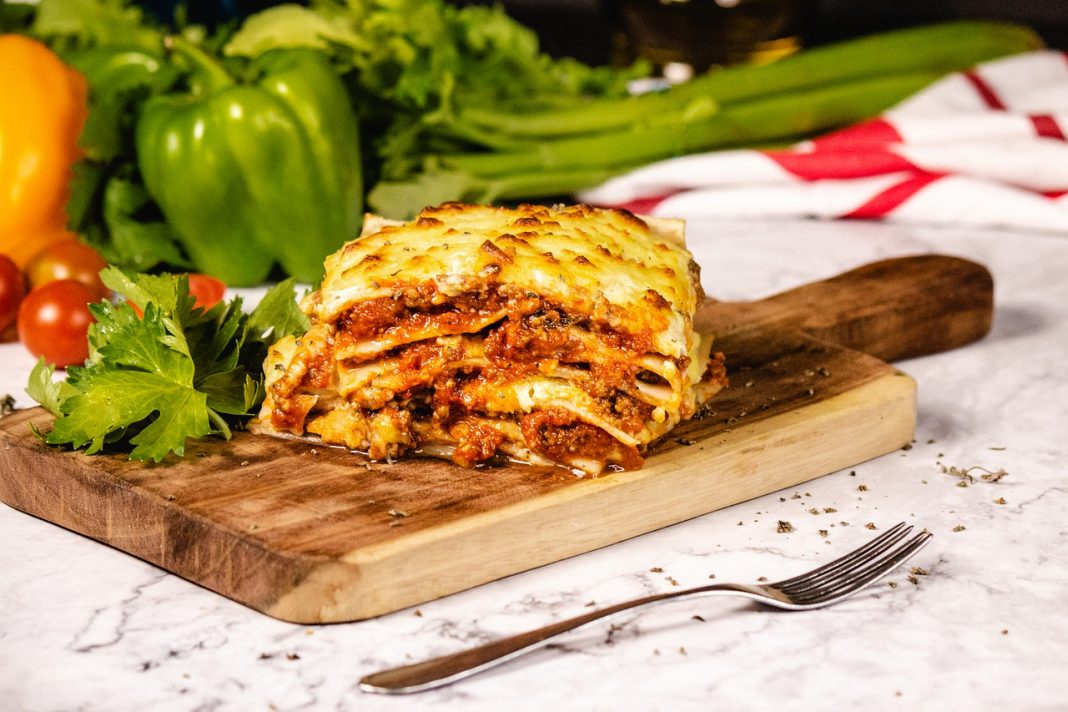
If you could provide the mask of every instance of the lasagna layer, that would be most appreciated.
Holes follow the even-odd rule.
[[[368,218],[365,233],[328,258],[322,286],[301,303],[314,325],[303,337],[283,339],[271,348],[265,367],[268,393],[254,427],[263,432],[313,436],[383,459],[413,451],[448,457],[467,467],[501,456],[528,462],[560,464],[594,474],[609,464],[627,469],[639,467],[646,447],[696,411],[725,381],[721,355],[710,355],[711,339],[692,332],[692,318],[700,293],[696,267],[682,243],[680,222],[644,220],[629,213],[583,206],[498,208],[449,204],[423,211],[415,221],[403,224]]]

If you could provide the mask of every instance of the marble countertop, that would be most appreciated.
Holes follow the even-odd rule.
[[[14,710],[315,710],[686,709],[1063,709],[1068,685],[1068,413],[1068,240],[1040,235],[927,229],[876,223],[690,224],[689,237],[709,293],[722,299],[753,299],[886,257],[934,252],[968,257],[989,266],[996,279],[996,318],[986,339],[959,350],[896,364],[920,384],[915,445],[786,491],[774,493],[609,547],[396,613],[359,623],[309,626],[276,621],[113,549],[0,504],[0,708]],[[636,596],[708,582],[784,578],[849,549],[871,536],[865,525],[885,528],[903,520],[935,533],[931,545],[889,579],[834,607],[807,613],[777,613],[734,598],[677,602],[578,632],[554,646],[455,686],[402,698],[386,698],[359,692],[356,681],[368,672],[463,648]],[[32,361],[17,344],[0,345],[0,390],[29,405],[21,390]],[[976,476],[965,488],[953,468]],[[778,520],[791,521],[794,532],[777,533]],[[979,474],[1004,472],[994,483]]]

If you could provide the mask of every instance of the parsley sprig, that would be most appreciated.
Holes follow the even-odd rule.
[[[194,306],[186,275],[129,274],[111,266],[101,273],[103,283],[127,300],[116,303],[104,301],[89,306],[95,320],[89,331],[90,355],[84,366],[67,368],[67,380],[53,381],[54,369],[40,361],[31,373],[26,393],[56,416],[52,429],[42,436],[47,443],[82,448],[91,455],[107,445],[132,446],[129,459],[161,461],[171,452],[182,456],[187,439],[215,435],[230,439],[232,426],[243,421],[264,398],[262,363],[269,345],[282,336],[307,331],[307,318],[297,309],[293,280],[287,280],[272,288],[251,313],[244,313],[240,296],[206,310]]]

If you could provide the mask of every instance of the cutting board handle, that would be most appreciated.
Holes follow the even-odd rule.
[[[794,330],[889,361],[942,352],[978,340],[990,330],[993,313],[993,278],[984,266],[961,258],[942,255],[926,255],[880,260],[832,278],[812,283],[754,302],[705,302],[694,319],[698,330],[719,335],[750,328]]]

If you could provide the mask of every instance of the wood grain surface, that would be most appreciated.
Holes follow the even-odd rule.
[[[87,456],[44,446],[32,435],[30,422],[47,429],[50,415],[39,409],[22,410],[0,420],[0,501],[104,542],[272,616],[305,623],[354,620],[379,615],[590,550],[808,480],[898,449],[911,440],[915,421],[915,382],[883,361],[854,349],[868,348],[889,359],[931,353],[979,339],[989,329],[992,307],[991,277],[980,265],[948,257],[927,256],[886,261],[752,304],[712,303],[702,310],[701,323],[721,330],[716,349],[726,352],[731,382],[700,418],[683,424],[651,450],[644,469],[581,479],[562,469],[516,465],[468,470],[428,458],[376,464],[341,449],[238,433],[232,441],[206,440],[191,444],[187,457],[153,465],[130,462],[120,453]]]

